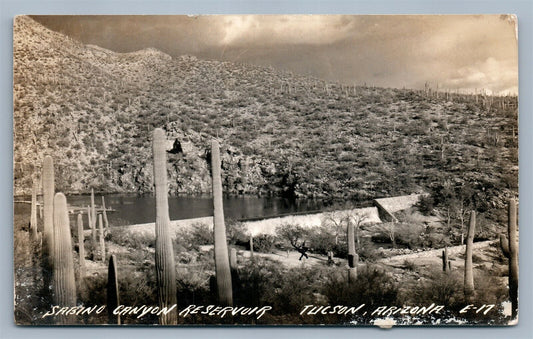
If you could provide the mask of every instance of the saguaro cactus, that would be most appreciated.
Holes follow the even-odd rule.
[[[53,262],[54,246],[53,242],[54,238],[54,216],[54,195],[55,191],[54,182],[54,170],[52,157],[46,156],[43,161],[42,173],[41,178],[42,182],[43,204],[43,225],[42,248],[43,288],[43,293],[47,303],[52,301],[51,298],[50,288],[52,287],[53,269]]]
[[[93,223],[92,212],[90,206],[87,206],[88,222],[89,226],[91,230],[91,239],[93,247],[94,248],[96,241],[96,229],[94,221]]]
[[[38,185],[36,180],[34,180],[32,185],[31,204],[30,225],[31,235],[32,241],[36,241],[38,236],[37,229],[37,193]]]
[[[54,172],[53,161],[51,156],[46,156],[43,162],[42,177],[43,203],[44,207],[43,230],[43,254],[46,256],[53,256],[53,228],[54,222],[53,218],[54,208],[54,193],[55,195]]]
[[[102,206],[103,212],[102,210],[104,224],[104,228],[108,231],[109,225],[106,210],[106,208],[104,196],[101,197],[102,201]]]
[[[230,259],[230,268],[234,270],[237,269],[237,252],[235,248],[234,247],[230,247],[229,257]]]
[[[99,214],[98,217],[99,238],[101,257],[102,262],[105,262],[106,256],[105,248],[104,233],[103,223],[101,214]]]
[[[358,259],[355,248],[355,231],[354,226],[352,222],[348,221],[347,226],[347,231],[348,253],[348,266],[349,264],[348,273],[348,282],[354,282],[357,277],[357,268],[356,266]]]
[[[219,304],[226,306],[233,306],[231,273],[229,263],[223,207],[222,196],[221,163],[219,145],[217,141],[213,139],[211,146],[212,187],[213,195],[214,217],[214,239],[215,261],[217,287],[219,300]]]
[[[512,317],[516,318],[518,314],[518,245],[517,209],[515,200],[510,200],[508,207],[508,220],[509,248],[509,292],[512,305]]]
[[[466,242],[465,264],[464,283],[464,294],[467,299],[471,299],[474,293],[473,263],[472,261],[473,243],[474,236],[475,232],[476,220],[476,214],[473,210],[470,215],[470,220]]]
[[[170,232],[170,220],[168,210],[168,203],[167,168],[165,142],[165,134],[162,129],[158,128],[153,131],[153,150],[154,172],[154,178],[156,202],[156,217],[155,230],[156,236],[155,263],[159,304],[160,308],[171,307],[177,303],[177,292],[176,285],[174,256]],[[177,324],[177,313],[175,309],[167,314],[161,314],[159,321],[164,325],[172,325]]]
[[[83,278],[85,275],[85,254],[84,239],[83,222],[82,213],[80,212],[77,217],[78,237],[79,259],[80,266],[79,273],[80,278]]]
[[[249,242],[250,246],[250,256],[253,260],[254,254],[254,247],[253,236],[254,235],[250,234]]]
[[[63,307],[71,307],[76,306],[76,289],[74,273],[74,269],[71,240],[71,236],[66,197],[61,193],[56,193],[54,199],[54,210],[53,214],[54,230],[54,242],[53,266],[54,278],[53,282],[54,290],[54,304]],[[57,316],[57,322],[63,324],[73,323],[73,319],[66,316]]]
[[[120,315],[113,314],[113,310],[117,308],[120,304],[119,299],[119,290],[117,270],[117,263],[115,255],[111,255],[110,257],[108,269],[107,299],[107,306],[108,312],[109,324],[116,324],[120,325],[121,323]]]
[[[90,207],[91,213],[91,219],[93,224],[93,228],[96,228],[96,221],[97,223],[96,216],[96,212],[94,196],[94,190],[95,189],[91,188],[91,209]]]
[[[446,246],[445,248],[442,252],[442,263],[443,271],[445,272],[449,272],[450,270],[450,262],[448,258],[448,251]]]

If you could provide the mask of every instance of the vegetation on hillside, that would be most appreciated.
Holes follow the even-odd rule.
[[[209,142],[214,136],[220,140],[224,192],[231,194],[269,194],[308,198],[365,200],[369,198],[425,191],[440,192],[442,187],[450,187],[456,191],[468,186],[487,207],[502,207],[505,200],[517,192],[518,130],[516,104],[516,99],[467,95],[428,95],[427,91],[346,86],[260,67],[224,62],[199,60],[189,56],[174,58],[154,49],[122,54],[80,43],[44,27],[28,17],[18,16],[14,26],[14,182],[16,195],[31,191],[31,175],[45,154],[53,154],[57,165],[57,188],[65,192],[88,192],[91,187],[108,192],[151,192],[153,188],[150,154],[150,132],[155,127],[163,127],[168,137],[169,181],[170,193],[197,194],[211,190],[206,158]],[[509,104],[502,108],[503,99]]]

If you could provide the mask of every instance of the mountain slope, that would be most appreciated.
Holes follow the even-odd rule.
[[[14,28],[15,168],[15,193],[29,192],[31,173],[38,169],[44,154],[52,154],[57,164],[58,189],[68,192],[87,192],[91,187],[108,192],[148,192],[152,190],[150,137],[154,127],[163,127],[167,132],[169,143],[169,160],[170,192],[192,194],[210,192],[210,183],[206,153],[211,138],[218,137],[223,147],[224,190],[229,193],[278,194],[293,197],[342,198],[360,200],[376,197],[425,191],[436,185],[470,185],[488,205],[499,205],[517,190],[517,113],[513,107],[500,108],[499,101],[514,102],[516,98],[492,98],[462,95],[434,96],[421,91],[345,86],[256,66],[201,60],[188,56],[174,58],[154,49],[122,54],[80,43],[47,29],[28,17],[17,17]]]

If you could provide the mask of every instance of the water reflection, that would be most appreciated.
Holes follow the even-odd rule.
[[[320,210],[324,208],[324,204],[315,200],[298,200],[298,201],[275,197],[238,196],[240,197],[224,197],[224,214],[227,219],[253,219],[292,213],[301,213]],[[112,225],[122,225],[153,222],[155,218],[155,198],[150,195],[135,195],[114,194],[105,196],[106,206],[115,210],[115,212],[108,213],[108,219]],[[211,216],[213,212],[212,197],[194,197],[176,196],[169,198],[169,212],[171,220]],[[69,204],[75,206],[86,206],[90,204],[90,196],[84,195],[68,196]],[[101,204],[101,197],[96,195],[95,200],[97,205]]]

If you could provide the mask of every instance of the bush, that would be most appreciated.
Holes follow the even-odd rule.
[[[243,267],[238,270],[239,279],[238,283],[234,287],[235,304],[246,306],[261,306],[270,302],[266,299],[271,292],[283,279],[280,265],[273,264],[259,257],[251,261],[247,261]]]
[[[326,296],[330,305],[351,305],[366,304],[366,308],[372,309],[384,305],[396,305],[398,294],[398,287],[389,274],[382,270],[377,268],[371,268],[366,266],[359,271],[355,283],[348,283],[346,276],[339,277],[331,279],[323,288],[322,294]],[[371,318],[364,318],[367,320]]]
[[[327,255],[328,251],[332,251],[335,253],[339,248],[339,244],[335,244],[335,235],[330,227],[324,226],[319,226],[321,227],[310,229],[308,232],[307,239],[309,239],[309,246],[314,253],[322,254]],[[341,238],[342,236],[338,237]]]
[[[433,197],[429,196],[423,196],[425,195],[421,196],[419,201],[416,206],[420,211],[422,213],[425,215],[430,215],[432,212],[434,208],[434,204],[435,204]]]
[[[231,219],[226,221],[226,229],[228,244],[245,244],[249,242],[249,238],[246,234],[246,228],[242,222]]]
[[[286,248],[295,248],[301,246],[306,240],[309,236],[309,230],[305,229],[301,225],[285,224],[277,227],[276,232],[277,237],[281,244]]]
[[[269,289],[265,298],[269,305],[273,307],[272,312],[275,314],[298,314],[301,310],[303,305],[307,305],[316,303],[314,293],[319,291],[314,288],[313,284],[317,282],[317,273],[316,269],[290,269],[283,273],[283,274],[274,286],[279,287],[274,289]]]
[[[155,237],[151,235],[142,233],[137,234],[128,230],[127,228],[123,227],[117,227],[112,229],[106,236],[106,241],[111,241],[119,245],[135,249],[155,248]]]
[[[427,303],[431,304],[432,303],[449,307],[463,299],[463,286],[462,275],[457,272],[451,274],[436,269],[431,271],[428,278],[415,289],[409,292],[413,295],[416,302],[422,305]]]
[[[276,247],[277,239],[276,237],[271,235],[266,234],[263,234],[256,236],[253,241],[254,247],[254,251],[266,253],[272,253]]]
[[[416,266],[414,262],[409,260],[405,259],[403,264],[406,270],[413,271],[415,270]]]
[[[194,223],[191,227],[189,234],[190,238],[190,243],[196,246],[206,245],[210,245],[214,244],[214,236],[213,232],[207,224],[201,223]]]
[[[464,277],[462,271],[456,271],[449,273],[442,272],[441,270],[436,269],[431,271],[427,278],[415,288],[408,291],[409,294],[408,299],[413,303],[423,305],[428,305],[432,303],[446,306],[446,309],[452,314],[459,314],[459,312],[464,306],[469,304],[464,296],[463,285],[463,281]],[[489,304],[500,305],[507,297],[507,289],[496,276],[489,272],[474,270],[475,304]],[[468,312],[460,315],[471,322],[479,320],[482,323],[487,321],[487,316],[481,313],[472,312]],[[496,319],[496,321],[502,321],[505,319]],[[498,314],[495,309],[493,314]]]

